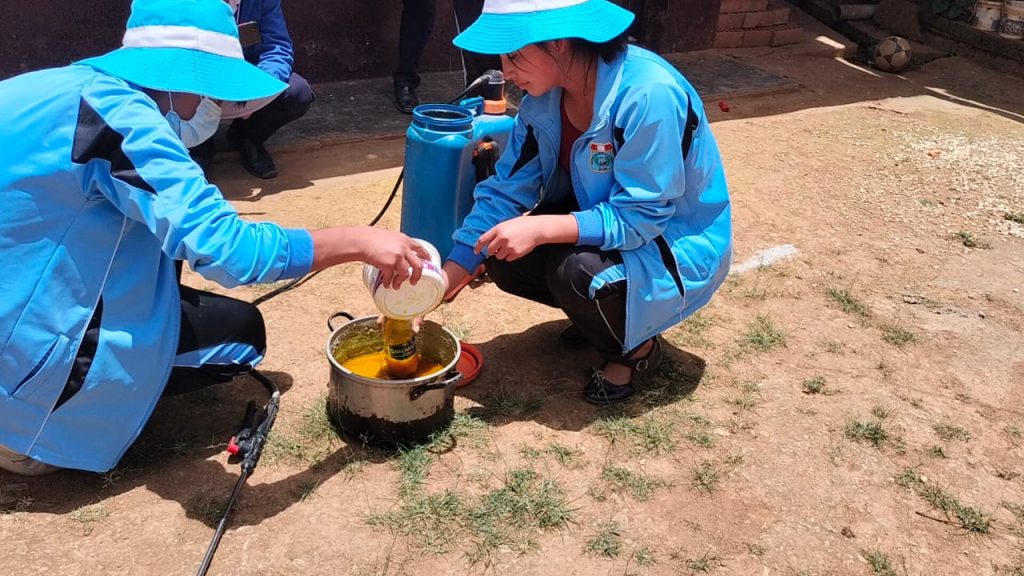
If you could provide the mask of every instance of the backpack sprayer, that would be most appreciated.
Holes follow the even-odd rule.
[[[406,161],[384,205],[368,226],[376,225],[389,208],[409,169],[416,186],[408,186],[403,204],[402,232],[427,240],[435,245],[451,248],[451,235],[472,206],[472,190],[476,183],[494,174],[494,165],[515,121],[504,114],[504,79],[501,71],[489,70],[476,79],[446,105],[426,105],[418,108],[407,134]],[[226,528],[230,514],[247,479],[253,474],[279,410],[280,390],[271,379],[254,369],[249,373],[267,388],[271,399],[258,411],[255,402],[249,401],[240,431],[229,442],[227,452],[240,458],[240,473],[196,576],[206,576]],[[258,305],[305,282],[316,275],[318,271],[292,281],[252,301]],[[435,210],[439,215],[428,222],[416,217],[425,214],[424,210]],[[482,97],[460,100],[482,87]],[[440,158],[451,166],[437,165]],[[420,172],[427,172],[433,176],[418,177]]]

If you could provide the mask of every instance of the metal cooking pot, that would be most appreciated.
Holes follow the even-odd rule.
[[[424,321],[417,336],[417,349],[422,356],[444,367],[433,375],[411,379],[388,380],[365,377],[354,373],[340,363],[361,355],[382,351],[384,345],[382,332],[375,316],[354,319],[346,313],[340,312],[328,318],[328,326],[332,333],[327,342],[326,353],[331,366],[327,409],[332,421],[346,433],[367,443],[404,444],[424,441],[432,434],[450,425],[454,414],[454,389],[463,376],[454,369],[461,353],[460,341],[449,331],[435,322]],[[350,321],[336,328],[332,323],[340,317],[348,317]]]

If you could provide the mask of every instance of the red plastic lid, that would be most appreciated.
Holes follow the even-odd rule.
[[[461,353],[456,365],[456,369],[461,373],[463,377],[457,387],[466,386],[475,380],[481,371],[483,364],[483,357],[481,352],[475,345],[460,341]]]

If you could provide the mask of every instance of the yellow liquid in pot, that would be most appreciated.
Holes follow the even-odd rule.
[[[343,367],[358,375],[369,378],[386,380],[397,379],[407,379],[418,378],[435,374],[443,369],[442,365],[420,356],[416,371],[410,376],[404,376],[400,378],[392,378],[388,373],[385,351],[379,351],[354,357],[344,361],[339,361]]]

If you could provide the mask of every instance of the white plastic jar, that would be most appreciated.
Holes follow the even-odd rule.
[[[364,284],[370,292],[379,311],[386,317],[402,319],[409,319],[425,315],[437,307],[442,301],[445,290],[445,284],[441,271],[442,263],[439,251],[430,243],[421,239],[413,239],[430,254],[430,260],[423,260],[422,274],[418,282],[413,286],[407,279],[397,290],[384,286],[380,270],[369,264],[364,265],[363,278]]]

